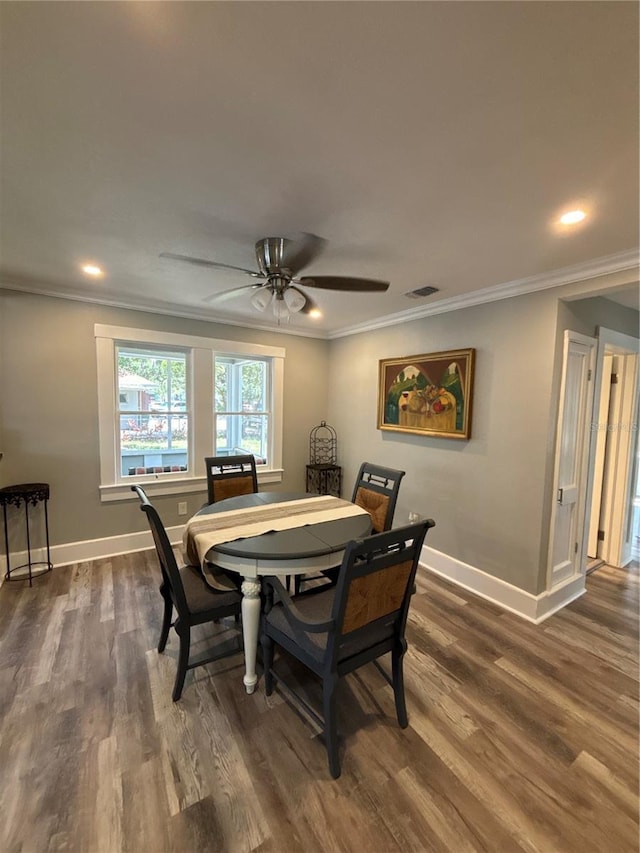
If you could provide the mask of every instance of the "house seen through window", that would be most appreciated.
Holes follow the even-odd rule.
[[[189,447],[189,423],[190,413],[187,406],[187,356],[184,352],[124,346],[117,346],[118,386],[118,412],[121,476],[149,473],[151,468],[164,472],[187,470]]]

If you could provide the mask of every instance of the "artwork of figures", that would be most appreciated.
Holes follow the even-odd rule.
[[[442,437],[468,439],[471,433],[471,415],[474,361],[475,349],[464,349],[383,360],[379,361],[379,392],[378,429]]]

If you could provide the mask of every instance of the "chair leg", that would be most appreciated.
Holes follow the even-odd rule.
[[[274,655],[274,646],[272,638],[263,633],[261,637],[261,643],[263,659],[265,690],[265,695],[270,696],[273,691],[274,682],[272,670]]]
[[[322,571],[322,575],[330,582],[329,586],[334,587],[337,583],[339,575],[340,567],[336,567]]]
[[[392,651],[392,679],[394,694],[396,711],[398,722],[401,728],[407,728],[408,722],[404,690],[403,665],[403,660],[407,647],[407,642],[403,639]]]
[[[162,653],[165,649],[171,624],[171,620],[173,607],[172,601],[168,589],[164,583],[160,586],[160,591],[164,601],[164,610],[162,626],[158,646],[158,652]]]
[[[337,780],[341,773],[338,750],[338,742],[336,712],[336,696],[335,692],[338,681],[336,675],[326,677],[323,681],[323,711],[325,727],[324,726],[325,741],[330,772],[332,777]]]
[[[175,626],[179,637],[180,642],[178,662],[178,666],[172,696],[174,702],[180,699],[185,679],[189,659],[190,643],[190,626],[181,624],[178,619]]]

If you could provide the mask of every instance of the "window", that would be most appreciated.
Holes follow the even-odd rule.
[[[189,413],[186,408],[187,368],[187,353],[174,350],[134,346],[122,344],[116,346],[118,396],[120,401],[116,415],[117,423],[118,454],[121,477],[152,473],[186,471],[188,467],[188,455]]]
[[[100,494],[103,501],[133,498],[129,484],[141,481],[150,494],[184,493],[205,490],[204,456],[252,452],[257,458],[260,482],[279,482],[282,478],[282,412],[284,348],[101,325],[95,326],[97,356],[101,470]]]
[[[269,362],[263,359],[221,355],[215,355],[214,378],[215,383],[214,400],[215,446],[217,455],[244,453],[254,453],[257,465],[268,464],[270,430],[269,391]]]

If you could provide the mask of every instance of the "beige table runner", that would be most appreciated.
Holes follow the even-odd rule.
[[[210,548],[225,542],[261,535],[268,532],[284,530],[349,517],[366,514],[366,510],[348,501],[330,496],[315,496],[278,503],[268,504],[206,515],[195,515],[187,522],[183,536],[183,545],[185,560],[188,564],[205,567],[205,557]]]

